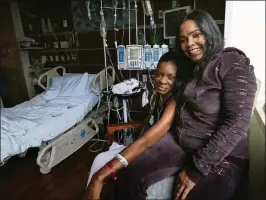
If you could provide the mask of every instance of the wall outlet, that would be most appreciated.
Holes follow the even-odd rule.
[[[143,82],[145,82],[146,84],[147,80],[147,75],[143,74],[142,77]]]

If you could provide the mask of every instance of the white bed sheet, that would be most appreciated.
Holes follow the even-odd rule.
[[[28,101],[11,108],[7,108],[1,109],[1,162],[6,158],[23,152],[32,147],[36,147],[40,146],[42,141],[49,141],[72,127],[83,119],[90,110],[96,105],[100,98],[92,92],[86,95],[77,97],[59,97],[48,101],[39,95]]]

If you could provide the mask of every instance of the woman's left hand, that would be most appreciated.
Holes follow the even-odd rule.
[[[185,170],[183,170],[179,175],[179,183],[177,187],[177,193],[175,199],[176,200],[185,200],[185,199],[190,191],[191,191],[196,184],[191,180],[190,179],[187,174]]]
[[[92,178],[87,188],[86,187],[86,192],[85,199],[83,200],[99,200],[103,185],[103,181],[100,180],[100,179],[93,177]]]

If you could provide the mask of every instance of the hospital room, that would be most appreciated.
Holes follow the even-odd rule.
[[[12,200],[158,200],[261,200],[266,198],[265,189],[266,184],[265,121],[265,1],[185,0],[0,0],[0,114],[1,118],[0,171],[0,199]]]

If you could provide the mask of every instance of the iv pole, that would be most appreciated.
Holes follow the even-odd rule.
[[[101,11],[100,9],[101,21],[100,30],[102,38],[103,38],[103,43],[104,55],[104,59],[105,73],[106,87],[107,93],[109,90],[108,75],[107,66],[106,49],[107,45],[106,40],[106,33],[107,35],[106,30],[107,32],[106,27],[106,25],[104,20],[104,16],[102,4],[102,0],[101,1]]]
[[[128,7],[129,11],[128,9],[129,19],[129,46],[131,43],[131,23],[130,25],[131,21],[131,17],[130,8],[131,10],[130,4],[130,0],[128,0]]]
[[[137,13],[138,13],[137,6],[137,1],[135,0],[135,16],[136,30],[136,43],[138,46],[138,25],[137,27],[138,23],[137,25],[138,20],[137,22],[138,18]]]
[[[136,38],[136,45],[138,45],[138,25],[137,21],[138,23],[138,18],[137,13],[138,15],[137,5],[137,1],[136,0],[134,1],[135,5],[135,24],[136,30],[135,28],[136,32],[135,31],[136,37],[135,35]],[[137,79],[139,82],[140,79],[139,70],[137,70]]]
[[[131,45],[131,15],[130,8],[131,10],[130,1],[132,0],[128,0],[128,7],[129,11],[128,9],[129,19],[129,26],[128,24],[129,28],[128,30],[129,34],[129,45]],[[129,69],[128,75],[129,73],[129,78],[131,78],[131,72]]]

